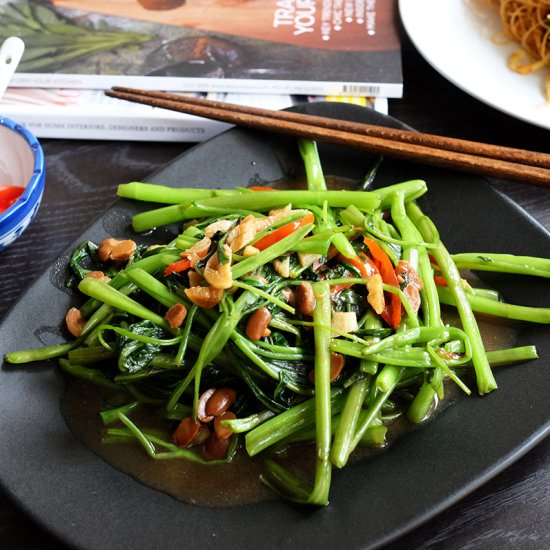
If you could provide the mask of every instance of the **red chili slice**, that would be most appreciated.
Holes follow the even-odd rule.
[[[177,273],[185,271],[191,267],[191,263],[189,259],[185,258],[184,259],[174,262],[167,266],[164,272],[164,274],[166,277],[173,273]]]
[[[261,251],[264,250],[288,236],[301,227],[310,224],[314,222],[314,216],[312,213],[308,213],[301,219],[282,226],[263,237],[253,245],[256,248]]]
[[[21,186],[11,186],[0,184],[0,213],[5,211],[15,203],[25,190],[25,188]]]
[[[399,288],[399,283],[392,263],[388,256],[374,239],[365,236],[364,242],[367,246],[374,262],[378,269],[384,283],[395,287]],[[398,295],[392,293],[389,300],[381,316],[391,327],[395,329],[399,326],[401,319],[401,301]]]
[[[363,255],[358,256],[353,258],[348,258],[339,253],[338,259],[347,263],[351,265],[357,269],[360,273],[362,278],[367,279],[379,271],[377,267],[367,256]]]

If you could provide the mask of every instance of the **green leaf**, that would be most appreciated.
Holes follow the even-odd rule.
[[[39,4],[32,5],[32,12],[34,16],[35,21],[43,27],[47,29],[51,25],[63,23],[63,19],[58,16],[55,11],[43,5]]]
[[[22,13],[12,4],[7,4],[2,8],[1,12],[0,12],[4,23],[17,24],[32,28],[36,28],[40,27],[36,23],[32,17],[27,17]]]
[[[74,251],[69,262],[69,266],[78,279],[79,280],[83,279],[89,271],[96,269],[96,263],[98,246],[91,241],[85,241],[78,246]]]
[[[132,374],[141,372],[148,367],[154,357],[160,352],[161,346],[154,344],[146,344],[121,335],[117,335],[117,348],[120,354],[118,364],[120,370]],[[160,339],[165,336],[164,331],[150,321],[146,320],[130,325],[127,329],[133,333]]]

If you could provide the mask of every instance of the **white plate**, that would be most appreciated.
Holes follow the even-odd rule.
[[[405,28],[415,46],[428,62],[447,79],[466,92],[491,106],[517,118],[550,130],[550,103],[545,101],[544,89],[545,69],[528,75],[520,75],[508,69],[507,60],[510,53],[518,48],[516,44],[498,45],[491,40],[501,28],[498,15],[487,8],[464,0],[399,0],[400,15]]]

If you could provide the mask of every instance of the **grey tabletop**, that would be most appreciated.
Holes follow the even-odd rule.
[[[95,141],[43,140],[47,167],[47,185],[42,205],[32,225],[17,242],[0,254],[0,320],[25,289],[65,248],[78,234],[113,202],[115,185],[122,182],[142,179],[167,163],[188,148],[190,144],[168,144]],[[549,437],[509,468],[465,498],[427,523],[389,545],[388,549],[497,549],[508,548],[537,549],[550,547],[550,439]],[[404,36],[403,57],[406,93],[402,99],[390,101],[390,114],[421,131],[548,152],[549,132],[522,122],[480,103],[446,81],[427,64]],[[69,548],[38,525],[12,502],[0,489],[0,548],[12,550],[48,550]],[[492,184],[522,206],[544,226],[550,230],[550,190],[493,180]]]

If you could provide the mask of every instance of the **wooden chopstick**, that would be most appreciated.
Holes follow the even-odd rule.
[[[276,111],[272,110],[225,103],[226,102],[208,100],[201,98],[189,97],[171,93],[120,87],[113,87],[112,91],[127,93],[132,93],[149,97],[172,100],[192,105],[206,106],[218,109],[227,109],[245,114],[252,114],[300,123],[304,122],[326,128],[362,134],[415,144],[444,149],[526,164],[550,168],[550,154],[538,153],[526,150],[506,147],[423,133],[328,118],[285,111]]]
[[[115,87],[105,93],[109,96],[204,117],[220,120],[239,125],[359,148],[378,154],[489,176],[516,180],[539,186],[550,186],[550,155],[541,153],[397,129],[283,111],[275,111],[177,95],[168,93],[119,87]]]

